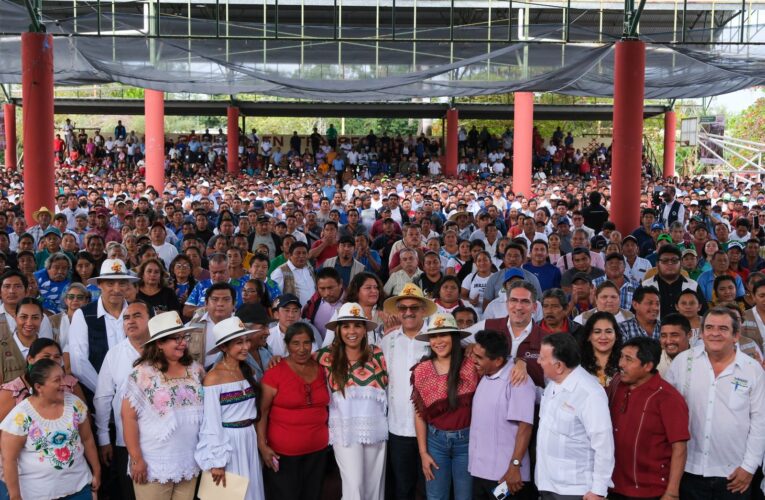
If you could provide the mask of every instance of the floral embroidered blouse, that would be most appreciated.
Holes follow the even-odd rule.
[[[185,376],[177,378],[168,378],[156,368],[148,364],[142,364],[135,368],[126,381],[123,394],[137,413],[141,451],[148,468],[148,481],[161,483],[178,482],[196,477],[200,473],[194,457],[194,452],[197,446],[200,427],[202,422],[204,402],[202,382],[205,370],[196,362],[187,368]]]
[[[62,416],[54,420],[49,420],[40,416],[28,399],[21,401],[6,417],[0,425],[0,430],[18,436],[26,436],[26,442],[18,458],[19,480],[22,498],[29,499],[44,500],[64,497],[80,491],[92,481],[92,476],[84,455],[84,447],[80,439],[79,424],[85,421],[88,412],[86,404],[72,394],[66,393],[64,397],[64,408]]]
[[[349,446],[353,444],[373,444],[387,440],[388,431],[387,424],[387,392],[388,378],[387,367],[381,348],[371,345],[371,355],[364,365],[357,361],[350,366],[343,393],[333,379],[331,370],[332,358],[329,347],[316,351],[317,361],[328,370],[327,380],[331,393],[329,411],[329,441],[331,445]]]

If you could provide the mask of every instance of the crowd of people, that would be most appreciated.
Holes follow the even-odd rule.
[[[26,227],[22,178],[12,173],[0,175],[0,257],[6,270],[0,277],[0,443],[3,494],[12,499],[44,498],[193,499],[200,480],[222,487],[246,478],[246,500],[321,498],[327,472],[338,468],[343,500],[414,499],[736,499],[759,498],[765,439],[765,257],[760,253],[765,190],[758,178],[744,183],[725,178],[659,179],[643,176],[640,226],[622,235],[610,220],[609,148],[602,146],[569,164],[566,159],[572,142],[558,130],[548,141],[535,138],[537,174],[530,194],[514,193],[509,170],[462,170],[456,179],[434,171],[370,170],[370,154],[395,151],[421,165],[417,151],[401,151],[398,141],[367,137],[344,152],[336,131],[309,137],[312,160],[324,149],[337,153],[329,170],[273,158],[254,166],[243,145],[240,176],[226,175],[218,157],[173,157],[177,144],[167,143],[167,183],[160,193],[142,179],[140,151],[101,146],[72,161],[74,127],[69,123],[57,151],[56,207],[34,207],[35,225]],[[493,153],[512,158],[512,137],[465,133],[461,151],[469,164]],[[368,156],[362,170],[346,159],[359,150]],[[124,142],[130,136],[119,123],[113,135]],[[429,161],[439,153],[428,141]]]

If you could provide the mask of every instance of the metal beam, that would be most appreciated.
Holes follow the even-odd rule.
[[[294,102],[272,101],[240,101],[236,102],[242,116],[291,117],[330,117],[361,118],[378,117],[401,118],[443,118],[451,104],[447,103],[391,103],[383,102],[353,103]],[[54,103],[56,114],[127,115],[144,115],[144,105],[142,100],[81,99],[56,99]],[[613,115],[613,107],[609,105],[550,105],[536,104],[534,110],[534,120],[610,121]],[[165,116],[225,116],[230,101],[190,101],[168,100],[165,104]],[[514,109],[513,105],[453,103],[462,119],[512,120]],[[671,108],[663,105],[645,105],[644,110],[644,119],[660,115]],[[17,100],[18,105],[23,105],[22,100]]]

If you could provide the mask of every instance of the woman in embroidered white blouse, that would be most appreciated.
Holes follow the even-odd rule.
[[[129,473],[133,480],[136,500],[193,500],[199,468],[194,458],[203,414],[203,397],[202,380],[205,370],[188,354],[189,328],[184,326],[177,312],[172,311],[155,316],[149,322],[150,338],[126,383],[122,408],[125,441],[129,456]]]

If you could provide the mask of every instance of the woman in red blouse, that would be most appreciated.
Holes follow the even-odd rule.
[[[306,323],[295,323],[286,330],[285,341],[289,356],[284,358],[274,367],[266,371],[262,381],[261,418],[257,425],[258,447],[266,467],[264,477],[265,490],[267,498],[294,499],[320,499],[327,455],[329,437],[328,424],[328,405],[330,400],[325,369],[312,357],[313,331]]]
[[[460,340],[470,335],[459,329],[452,315],[447,313],[436,313],[431,317],[429,327],[426,333],[418,335],[415,339],[430,342],[431,354],[412,369],[412,398],[416,410],[415,427],[423,471],[426,481],[427,500],[449,500],[452,480],[455,500],[470,500],[472,496],[472,479],[468,471],[469,428],[471,419],[472,401],[479,378],[473,363],[460,346]]]

